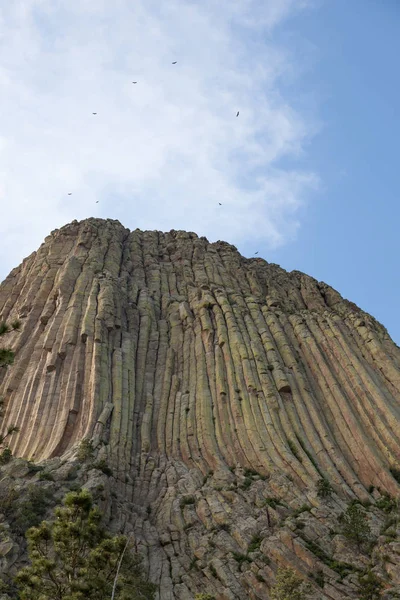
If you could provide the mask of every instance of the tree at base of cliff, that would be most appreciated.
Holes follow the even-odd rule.
[[[311,586],[304,581],[293,569],[287,568],[279,568],[276,577],[276,582],[271,591],[271,600],[306,600],[311,590]]]
[[[28,548],[31,565],[20,570],[16,577],[20,600],[111,600],[153,600],[157,586],[146,581],[143,576],[140,557],[127,549],[127,538],[123,536],[110,537],[101,526],[102,515],[98,509],[94,507],[91,495],[87,490],[68,493],[63,502],[64,506],[55,510],[55,521],[51,523],[45,521],[27,532]]]

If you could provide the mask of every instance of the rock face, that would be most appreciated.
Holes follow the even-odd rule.
[[[189,232],[130,232],[117,221],[90,219],[54,230],[41,247],[10,274],[0,287],[0,319],[21,319],[22,329],[6,335],[17,356],[13,367],[0,373],[0,394],[7,404],[3,427],[13,424],[21,428],[10,443],[14,454],[37,462],[61,456],[72,462],[78,443],[89,437],[111,468],[109,519],[117,528],[134,529],[138,546],[147,557],[151,576],[161,587],[161,600],[188,600],[206,590],[220,600],[268,597],[277,565],[291,565],[305,576],[318,569],[324,572],[326,583],[318,598],[355,598],[354,574],[337,582],[337,574],[310,550],[310,541],[316,541],[333,557],[341,536],[332,532],[332,523],[351,498],[373,501],[370,485],[398,497],[399,485],[391,472],[400,466],[400,351],[380,324],[330,287],[299,272],[288,272],[261,259],[244,259],[234,247],[224,242],[212,243]],[[317,497],[315,485],[323,475],[336,492],[325,504]],[[300,532],[295,521],[301,511],[303,519]]]

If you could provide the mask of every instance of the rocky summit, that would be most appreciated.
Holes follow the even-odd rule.
[[[385,599],[400,593],[400,546],[398,508],[400,472],[400,351],[381,324],[327,285],[297,271],[289,272],[260,258],[243,258],[234,246],[222,241],[211,243],[191,232],[130,231],[114,220],[89,219],[64,226],[47,237],[41,247],[10,273],[0,287],[0,321],[21,320],[21,329],[7,333],[7,343],[15,353],[14,365],[0,369],[0,394],[4,399],[3,430],[13,424],[20,429],[10,437],[10,447],[17,461],[3,468],[3,477],[24,478],[12,472],[34,462],[53,474],[39,484],[53,486],[64,476],[100,492],[98,500],[112,530],[133,532],[137,549],[144,555],[147,574],[159,587],[159,600],[192,600],[201,592],[217,600],[270,599],[278,568],[289,567],[311,584],[310,598],[335,600],[360,598],[360,574],[372,573],[381,580]],[[343,516],[349,507],[359,506],[371,537],[367,545],[351,538]],[[9,546],[0,543],[1,569],[17,564],[24,546],[15,547],[7,564]],[[91,442],[99,469],[78,457],[82,442]]]

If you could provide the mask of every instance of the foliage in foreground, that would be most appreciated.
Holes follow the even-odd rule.
[[[271,591],[271,600],[306,600],[307,596],[311,590],[310,585],[304,582],[304,581],[293,569],[287,568],[279,568],[277,573],[276,582]]]
[[[16,578],[21,600],[110,600],[153,600],[157,587],[144,579],[141,564],[141,558],[130,550],[128,539],[124,536],[112,537],[106,533],[101,524],[102,513],[93,505],[92,497],[87,490],[68,493],[63,502],[63,507],[56,509],[54,522],[43,521],[38,527],[31,528],[27,533],[29,558],[31,565],[20,570]],[[115,596],[113,590],[115,581]]]

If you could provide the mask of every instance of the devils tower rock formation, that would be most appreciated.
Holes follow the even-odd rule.
[[[400,352],[382,325],[327,285],[299,272],[288,272],[261,259],[247,259],[226,242],[211,243],[188,232],[128,231],[117,221],[90,219],[54,230],[41,247],[10,274],[0,287],[0,319],[21,319],[21,331],[7,334],[17,358],[12,368],[0,370],[0,392],[6,407],[3,428],[13,423],[21,430],[11,438],[13,454],[38,462],[59,457],[73,463],[80,441],[89,438],[112,472],[111,478],[104,475],[109,519],[119,528],[133,529],[147,561],[151,578],[160,586],[160,599],[192,600],[197,592],[207,591],[219,600],[268,598],[278,565],[291,566],[305,577],[320,570],[325,585],[316,588],[322,599],[356,598],[355,573],[371,560],[360,555],[353,571],[343,567],[340,578],[332,562],[350,563],[353,552],[341,534],[336,519],[352,499],[372,505],[367,517],[376,536],[382,524],[373,504],[385,493],[398,498],[400,487],[394,476],[400,464]],[[376,557],[377,572],[392,576],[391,585],[400,585],[399,555],[388,541],[384,566]],[[329,481],[334,491],[326,501],[317,496],[316,486],[321,477]]]

